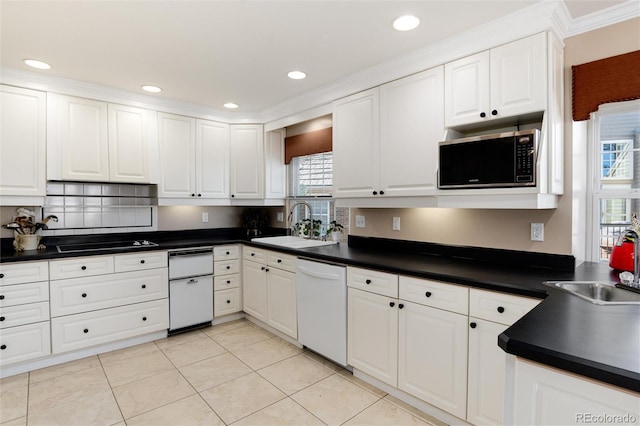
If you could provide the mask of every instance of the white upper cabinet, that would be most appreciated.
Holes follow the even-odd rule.
[[[262,199],[264,196],[264,149],[263,144],[264,138],[262,125],[230,125],[231,139],[231,189],[230,191],[232,199]]]
[[[445,64],[445,126],[452,127],[481,122],[493,119],[516,116],[547,110],[547,64],[546,33],[541,33],[502,46]]]
[[[222,199],[227,200],[229,195],[229,125],[221,123],[165,113],[158,113],[159,129],[161,176],[158,195],[164,201],[159,201],[160,204],[174,204],[185,203],[186,199],[190,199],[189,204],[200,204],[209,203],[213,199]],[[174,202],[170,199],[179,199]]]
[[[282,199],[286,198],[286,167],[284,163],[284,146],[285,130],[273,130],[265,133],[265,190],[264,199]]]
[[[41,197],[45,195],[46,185],[46,94],[42,92],[0,85],[0,132],[0,196],[4,205],[4,196]]]
[[[337,198],[362,197],[371,197],[378,189],[379,161],[380,150],[379,127],[379,91],[377,87],[334,102],[333,107],[333,175],[334,181],[333,196]]]
[[[146,183],[152,183],[152,163],[157,162],[156,150],[157,146],[156,112],[140,108],[111,104],[94,100],[49,93],[47,97],[47,178],[53,180]]]
[[[444,136],[444,114],[442,106],[444,101],[444,80],[443,67],[438,67],[380,86],[380,151],[379,192],[386,196],[418,196],[433,195],[437,187],[437,146]]]

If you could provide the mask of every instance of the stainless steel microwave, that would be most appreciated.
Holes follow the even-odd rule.
[[[480,136],[440,142],[439,147],[439,161],[438,188],[443,189],[498,187],[523,187],[536,185],[536,175],[539,137],[539,129],[528,130]]]

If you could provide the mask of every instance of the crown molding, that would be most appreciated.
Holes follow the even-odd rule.
[[[628,0],[628,1],[606,9],[600,12],[593,13],[576,19],[571,22],[565,37],[570,37],[598,29],[628,20],[640,17],[640,3],[636,0]]]

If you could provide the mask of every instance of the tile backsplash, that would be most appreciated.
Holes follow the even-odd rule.
[[[157,204],[157,191],[155,185],[111,184],[89,183],[47,182],[47,194],[42,212],[43,218],[52,215],[58,216],[58,222],[48,222],[49,229],[58,231],[67,230],[96,230],[116,228],[147,228],[139,230],[151,230],[150,227],[154,227],[154,209]]]

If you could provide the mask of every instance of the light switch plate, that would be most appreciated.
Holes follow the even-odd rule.
[[[203,212],[202,215],[202,221],[203,223],[207,223],[209,220],[208,212]]]
[[[544,224],[542,223],[531,223],[531,241],[544,241]]]
[[[356,227],[359,228],[365,228],[365,216],[360,215],[356,215]]]
[[[392,230],[399,231],[400,229],[400,217],[393,217],[392,226]]]
[[[276,220],[279,222],[283,222],[284,218],[283,220],[283,212],[277,212],[277,215]]]

